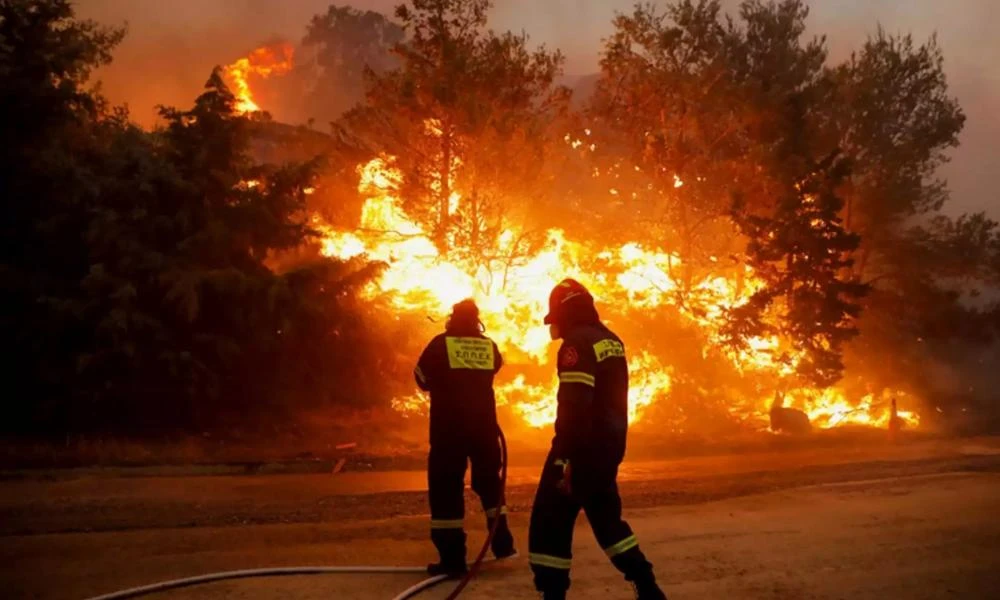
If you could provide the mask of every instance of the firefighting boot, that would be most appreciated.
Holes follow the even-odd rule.
[[[566,600],[566,591],[544,591],[539,593],[542,600]]]
[[[517,553],[513,537],[508,525],[506,515],[501,515],[491,542],[491,549],[496,559],[504,559],[514,557]],[[488,526],[492,529],[494,519],[488,519]]]
[[[461,577],[467,572],[466,557],[466,537],[464,531],[459,528],[444,528],[440,529],[432,529],[431,536],[440,558],[439,562],[428,565],[427,571],[430,576],[446,575],[450,577]]]
[[[636,600],[668,600],[665,594],[652,578],[633,582],[633,586],[636,594]]]
[[[460,563],[456,562],[446,562],[442,561],[437,563],[432,563],[427,566],[427,571],[428,575],[433,576],[445,575],[449,578],[455,579],[463,577],[468,571],[467,566],[464,561]]]

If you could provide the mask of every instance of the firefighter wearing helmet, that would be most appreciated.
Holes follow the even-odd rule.
[[[491,550],[498,559],[515,555],[513,538],[507,523],[506,510],[501,496],[499,431],[493,387],[494,376],[501,367],[502,359],[496,344],[483,334],[484,330],[476,304],[470,299],[455,304],[444,333],[433,338],[420,357],[414,372],[417,385],[430,394],[430,451],[428,465],[428,479],[431,516],[431,537],[441,560],[427,567],[431,575],[460,576],[466,572],[466,537],[463,526],[464,508],[464,485],[467,462],[471,462],[471,485],[481,501],[489,528],[499,519]]]
[[[618,468],[624,457],[628,422],[628,372],[624,346],[621,340],[601,322],[590,292],[576,280],[565,279],[552,290],[544,323],[549,325],[552,338],[563,340],[558,356],[558,404],[552,448],[544,465],[532,510],[529,533],[529,559],[536,587],[546,600],[562,600],[570,585],[571,548],[574,525],[581,508],[585,511],[597,540],[614,565],[634,585],[639,600],[666,600],[665,596],[656,583],[652,567],[641,552],[635,534],[621,516],[622,507],[616,481]]]

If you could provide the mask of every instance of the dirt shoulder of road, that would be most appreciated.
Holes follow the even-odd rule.
[[[698,600],[725,598],[784,600],[851,598],[855,600],[966,598],[990,598],[1000,587],[1000,524],[995,516],[1000,497],[1000,457],[988,446],[971,446],[963,457],[858,463],[737,473],[719,459],[716,474],[674,476],[669,473],[622,484],[627,516],[671,597]],[[233,569],[307,565],[420,565],[432,558],[423,492],[382,492],[360,496],[313,493],[314,478],[268,477],[162,479],[174,485],[145,491],[108,489],[102,502],[93,497],[93,481],[53,482],[50,499],[20,496],[24,512],[0,514],[6,527],[10,517],[24,518],[32,504],[40,509],[34,519],[0,535],[0,584],[9,598],[81,598],[157,581]],[[389,598],[420,579],[419,575],[337,576],[230,581],[169,593],[162,598],[253,599]],[[582,516],[575,536],[572,599],[626,599],[631,593],[596,545]],[[535,598],[524,557],[484,572],[462,598]],[[531,485],[513,487],[512,527],[521,546],[525,544]],[[478,547],[484,534],[469,514],[470,547]],[[134,487],[140,479],[99,479],[98,489],[112,482]],[[439,600],[449,591],[444,585],[420,598]],[[4,507],[16,503],[5,489]],[[238,521],[222,518],[235,509]],[[70,510],[64,521],[55,511]],[[125,521],[109,517],[124,511]],[[215,482],[205,487],[187,485]]]
[[[404,428],[381,427],[371,431],[360,425],[348,431],[338,430],[253,443],[200,437],[166,442],[115,440],[75,440],[65,445],[21,440],[6,440],[0,446],[0,482],[23,479],[75,479],[85,477],[181,477],[239,475],[320,474],[339,472],[420,470],[425,467],[427,450],[426,427],[409,422]],[[884,430],[846,427],[799,436],[777,435],[767,432],[749,432],[729,436],[663,435],[643,429],[630,433],[629,461],[635,462],[743,455],[836,455],[848,460],[889,449],[924,452],[928,448],[938,448],[942,453],[954,446],[954,439],[942,434],[919,431],[902,432],[896,444],[890,443]],[[508,441],[513,466],[537,466],[547,455],[551,434],[548,430],[513,430]]]
[[[339,474],[233,475],[186,477],[116,477],[85,475],[52,479],[26,478],[7,480],[0,485],[0,536],[171,528],[215,527],[286,523],[327,523],[426,515],[427,511],[424,473],[420,471]],[[690,504],[806,486],[870,479],[956,472],[992,472],[1000,470],[1000,438],[979,438],[829,451],[822,449],[688,458],[669,461],[628,462],[622,467],[620,486],[630,508]],[[538,467],[513,468],[506,496],[513,512],[528,512],[533,495]],[[477,506],[477,501],[469,494],[467,506]]]

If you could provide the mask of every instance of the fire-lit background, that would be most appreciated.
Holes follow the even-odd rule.
[[[183,395],[185,419],[211,430],[248,408],[266,406],[264,422],[283,411],[323,414],[379,409],[420,424],[428,399],[417,393],[410,372],[423,345],[440,330],[453,303],[472,297],[506,360],[496,384],[503,422],[523,432],[542,431],[555,420],[555,347],[541,321],[549,291],[562,277],[575,277],[593,291],[602,317],[626,342],[631,375],[630,420],[637,429],[660,435],[870,427],[925,431],[994,414],[1000,230],[975,173],[997,159],[991,143],[981,143],[990,120],[975,121],[991,91],[968,95],[967,40],[941,42],[924,30],[937,14],[922,2],[907,21],[916,36],[878,27],[876,16],[855,6],[852,19],[800,1],[613,3],[572,15],[585,34],[575,38],[554,23],[570,6],[457,0],[339,6],[306,1],[277,14],[272,3],[178,3],[138,15],[135,4],[92,0],[78,4],[82,16],[134,22],[110,65],[95,71],[107,83],[95,123],[112,123],[178,174],[168,195],[214,199],[202,222],[174,206],[158,179],[134,186],[158,200],[130,213],[156,261],[178,249],[179,264],[133,275],[132,245],[107,243],[87,265],[85,297],[114,264],[126,288],[84,306],[113,322],[81,325],[80,347],[58,358],[53,390],[77,389],[103,409],[149,391],[158,399]],[[146,320],[118,328],[118,309],[132,316],[129,293],[152,303],[140,314],[185,334],[144,337]],[[85,243],[104,244],[101,228],[118,222],[102,208],[85,211]],[[109,161],[131,177],[157,171],[132,165],[133,149]],[[542,30],[538,39],[509,32],[517,18],[530,19]],[[160,238],[155,213],[177,222],[178,239]],[[162,386],[150,384],[167,362],[181,374]],[[147,364],[133,358],[143,339],[150,343]],[[971,1],[963,20],[988,9]],[[78,387],[73,379],[90,370],[94,381]],[[93,339],[114,349],[90,352]],[[166,403],[148,402],[169,419]],[[188,33],[174,24],[200,22]],[[110,108],[126,100],[130,112]]]
[[[661,427],[679,432],[704,425],[721,415],[754,428],[774,427],[771,409],[785,407],[804,412],[815,427],[827,428],[845,425],[888,426],[893,400],[898,404],[897,417],[909,428],[920,426],[919,407],[927,403],[909,390],[859,383],[821,388],[804,385],[794,377],[799,358],[793,343],[776,335],[751,337],[747,347],[736,350],[724,343],[720,332],[730,311],[748,302],[760,285],[749,267],[710,254],[708,268],[699,268],[694,281],[680,282],[677,275],[686,261],[671,242],[643,234],[641,228],[630,228],[623,234],[629,241],[619,244],[577,238],[560,229],[546,229],[542,245],[515,261],[461,260],[442,252],[431,235],[409,216],[398,196],[404,183],[393,156],[382,156],[357,166],[358,192],[364,202],[356,228],[332,225],[316,215],[314,223],[322,233],[323,255],[344,259],[362,257],[385,262],[389,267],[369,289],[368,295],[388,297],[392,310],[405,314],[443,318],[453,303],[470,296],[480,303],[488,332],[499,344],[509,364],[498,379],[498,401],[530,427],[550,425],[555,417],[553,347],[540,320],[551,284],[568,275],[582,280],[598,297],[603,315],[629,341],[631,374],[630,419],[635,424],[646,418]],[[254,96],[254,86],[289,73],[295,66],[295,46],[285,41],[258,47],[224,68],[242,113],[262,110]],[[507,222],[498,238],[498,249],[509,257],[518,253],[517,243],[532,224]],[[416,394],[394,397],[392,407],[403,413],[426,414],[426,397]],[[563,141],[573,150],[596,152],[589,128],[567,133]],[[463,189],[450,181],[449,212],[463,214]],[[430,138],[441,137],[440,122],[428,118],[425,133]],[[701,356],[700,365],[677,365],[692,348]],[[453,156],[449,179],[462,170],[462,156]],[[595,167],[593,186],[598,188],[608,180]],[[686,182],[674,174],[674,187],[679,190]],[[621,192],[613,187],[602,191],[615,198]],[[281,93],[279,84],[270,93]],[[436,328],[427,326],[428,337]]]
[[[906,427],[917,428],[928,403],[917,391],[865,382],[865,372],[850,373],[842,384],[821,388],[804,384],[794,376],[799,357],[793,342],[776,335],[752,337],[746,347],[735,349],[724,343],[721,332],[729,311],[748,302],[760,285],[752,269],[729,257],[712,255],[695,270],[694,280],[679,281],[687,258],[678,251],[678,244],[626,223],[617,224],[625,230],[609,236],[575,235],[558,228],[544,229],[543,241],[524,256],[518,245],[535,223],[506,221],[496,247],[508,260],[464,260],[448,254],[407,212],[398,196],[405,183],[392,155],[384,155],[357,165],[358,193],[364,202],[357,223],[330,223],[317,213],[313,222],[322,234],[322,254],[341,259],[360,257],[384,262],[389,266],[365,294],[387,298],[393,312],[441,320],[454,302],[471,296],[480,303],[488,333],[497,341],[508,362],[497,384],[499,401],[519,420],[535,429],[552,423],[555,416],[554,348],[540,319],[551,284],[566,276],[576,277],[590,287],[598,298],[603,316],[629,341],[631,370],[630,419],[634,424],[646,419],[672,431],[703,427],[722,416],[751,428],[775,427],[770,410],[785,407],[804,412],[815,427],[828,428],[845,425],[888,426],[893,400],[898,404],[897,416]],[[238,111],[249,113],[269,109],[259,105],[255,90],[263,88],[280,111],[293,105],[283,96],[281,80],[296,68],[296,44],[281,41],[260,46],[225,67],[226,80],[236,95]],[[585,153],[598,150],[588,127],[567,132],[563,141],[573,150]],[[426,397],[415,394],[395,396],[391,406],[404,414],[426,414]],[[451,180],[448,202],[451,214],[463,214],[464,189]],[[603,173],[595,166],[593,187],[598,188],[619,177],[620,163]],[[451,172],[432,176],[454,178],[462,169],[462,155],[452,156]],[[430,138],[441,137],[440,123],[428,118],[425,133]],[[614,187],[599,190],[614,199],[622,192]],[[721,244],[717,249],[738,252],[738,244]],[[675,173],[674,186],[678,191],[687,183]],[[427,337],[440,326],[425,325]],[[734,227],[725,237],[740,235]],[[698,364],[691,364],[692,350]]]

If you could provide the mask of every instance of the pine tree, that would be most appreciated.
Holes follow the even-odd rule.
[[[843,372],[842,354],[845,343],[858,334],[856,323],[867,288],[851,275],[852,255],[859,245],[859,237],[846,231],[840,217],[844,203],[835,190],[847,173],[847,162],[832,156],[818,165],[788,193],[780,198],[773,213],[763,216],[752,214],[737,204],[732,216],[742,232],[748,239],[747,262],[763,282],[763,287],[753,294],[748,302],[732,310],[726,332],[732,344],[743,345],[752,337],[775,335],[786,341],[786,355],[780,359],[795,366],[796,373],[810,384],[823,387],[837,383]]]

